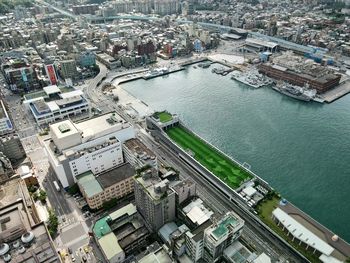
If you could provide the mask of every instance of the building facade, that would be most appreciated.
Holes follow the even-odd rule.
[[[162,181],[155,170],[150,169],[138,174],[134,178],[134,189],[136,205],[138,210],[145,219],[150,228],[154,231],[158,231],[164,224],[173,221],[175,218],[175,194],[169,187],[169,181],[166,179]]]
[[[126,161],[133,165],[135,168],[139,168],[143,167],[147,165],[156,169],[158,168],[157,159],[156,155],[148,148],[138,139],[137,138],[133,138],[123,143],[123,150],[124,156]]]
[[[89,171],[77,176],[77,183],[81,192],[87,203],[90,209],[98,209],[102,208],[104,203],[109,201],[113,199],[119,199],[133,192],[134,188],[133,183],[133,177],[135,174],[135,170],[128,162],[119,166],[108,171],[102,173],[96,176],[90,171]]]
[[[135,137],[134,127],[115,113],[108,113],[103,115],[80,122],[75,123],[70,120],[64,121],[50,125],[50,132],[51,138],[45,141],[44,145],[49,157],[50,164],[57,176],[63,187],[67,187],[76,183],[76,176],[90,170],[95,176],[120,165],[124,162],[122,152],[122,143],[127,140]]]

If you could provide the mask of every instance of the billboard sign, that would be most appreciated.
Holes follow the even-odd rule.
[[[48,75],[51,85],[56,85],[57,83],[57,78],[55,70],[53,64],[49,64],[51,65],[47,65],[45,66],[46,72],[47,76]]]

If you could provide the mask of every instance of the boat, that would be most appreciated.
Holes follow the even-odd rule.
[[[198,66],[194,66],[192,67],[196,69],[197,67]]]
[[[316,90],[314,89],[308,89],[304,87],[297,86],[287,83],[277,83],[276,85],[272,87],[275,90],[283,94],[288,96],[299,100],[306,101],[314,100],[316,97]]]
[[[162,67],[164,68],[157,68],[153,69],[150,71],[149,71],[145,74],[144,74],[143,78],[147,80],[148,79],[154,78],[160,76],[165,75],[169,73],[169,69],[166,67]]]
[[[209,68],[211,64],[211,62],[209,61],[207,62],[199,63],[198,66],[202,68]]]
[[[269,78],[264,75],[259,73],[257,69],[251,69],[247,71],[242,73],[243,72],[237,71],[233,72],[231,79],[235,80],[251,87],[255,88],[259,88],[270,85],[274,82]]]

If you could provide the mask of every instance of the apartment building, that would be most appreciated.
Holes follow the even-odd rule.
[[[10,132],[13,131],[13,126],[10,118],[8,114],[4,104],[2,100],[0,100],[0,135],[2,135]]]
[[[149,226],[153,231],[158,231],[164,224],[175,220],[175,194],[169,187],[169,180],[165,179],[163,180],[158,176],[158,172],[154,169],[150,169],[138,174],[134,178],[134,189],[136,205],[138,210],[142,215],[145,219]]]

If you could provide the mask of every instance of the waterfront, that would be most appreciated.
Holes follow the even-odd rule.
[[[229,75],[225,77],[210,73],[212,68],[204,69],[195,69],[189,66],[187,70],[151,80],[140,80],[123,84],[125,89],[151,106],[154,110],[161,110],[166,109],[179,115],[186,125],[207,140],[225,152],[241,161],[247,162],[252,166],[252,170],[267,181],[287,198],[313,217],[347,240],[350,240],[350,232],[347,227],[350,216],[350,205],[347,191],[350,179],[346,172],[350,170],[350,149],[349,145],[350,113],[347,108],[350,104],[350,97],[346,96],[331,104],[304,103],[284,96],[270,89],[251,89],[230,79]]]

